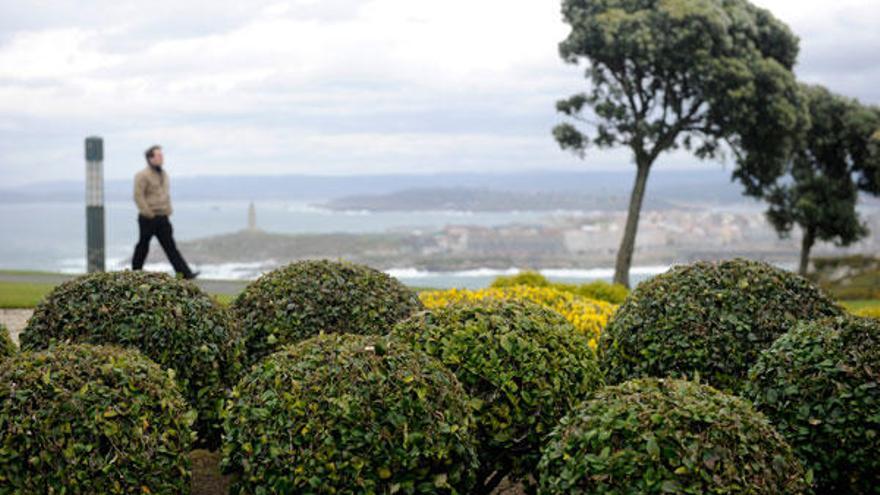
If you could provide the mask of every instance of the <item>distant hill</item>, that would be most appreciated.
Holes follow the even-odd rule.
[[[536,193],[571,193],[608,198],[628,198],[633,182],[633,171],[627,166],[618,171],[590,171],[578,172],[542,171],[515,173],[441,173],[430,175],[374,175],[340,176],[285,175],[273,176],[204,176],[198,177],[172,176],[172,193],[175,200],[243,200],[266,199],[308,201],[326,201],[350,196],[379,195],[414,189],[446,189],[463,188],[509,192]],[[730,173],[717,166],[707,165],[705,169],[690,171],[659,169],[653,172],[649,183],[647,200],[660,199],[733,202],[742,200],[740,185],[730,182]],[[82,202],[84,198],[84,183],[75,181],[55,181],[34,183],[14,188],[0,188],[0,202],[32,202],[37,201]],[[108,201],[130,200],[132,184],[130,180],[110,180],[105,183],[105,196]]]

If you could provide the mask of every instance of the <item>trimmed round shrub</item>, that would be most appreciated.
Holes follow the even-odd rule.
[[[24,352],[0,362],[0,492],[20,494],[31,493],[80,495],[107,494],[159,494],[174,495],[190,493],[191,476],[189,455],[193,434],[190,427],[194,418],[170,374],[136,351],[109,346],[64,345],[42,352]]]
[[[775,342],[772,347],[763,353],[751,371],[745,394],[771,421],[815,474],[818,492],[823,494],[842,493],[864,494],[876,493],[880,484],[880,321],[851,317],[804,322]]]
[[[629,290],[624,286],[620,284],[613,284],[600,280],[574,286],[570,290],[576,294],[581,296],[604,301],[614,304],[621,304],[629,294]]]
[[[532,287],[547,287],[551,285],[551,282],[543,275],[536,271],[525,271],[514,275],[508,276],[499,276],[494,279],[490,286],[493,288],[502,288],[520,285],[524,285]]]
[[[639,285],[619,309],[600,337],[599,348],[600,363],[609,383],[619,383],[629,379],[643,377],[697,377],[722,390],[737,392],[742,386],[749,368],[756,360],[759,354],[801,319],[814,319],[842,314],[841,309],[803,278],[765,263],[738,259],[716,263],[702,262],[676,267]]]
[[[592,494],[659,494],[663,493],[716,494],[740,493],[776,495],[811,493],[804,469],[786,442],[747,401],[720,392],[708,386],[683,380],[647,378],[602,389],[564,418],[550,436],[538,467],[539,493],[547,495]]]
[[[287,344],[295,343],[322,333],[348,333],[370,335],[382,335],[396,322],[423,308],[416,294],[394,278],[384,273],[362,265],[324,260],[307,260],[293,263],[268,273],[249,285],[233,302],[232,308],[245,333],[248,359],[251,364]]]
[[[137,349],[163,367],[175,370],[177,379],[186,398],[198,412],[196,427],[200,437],[199,443],[213,448],[219,445],[222,426],[220,415],[227,392],[234,384],[240,372],[243,344],[239,333],[226,310],[192,283],[173,278],[165,274],[126,271],[122,272],[90,274],[61,284],[40,302],[20,337],[22,350],[40,350],[59,343],[113,344]]]
[[[18,351],[17,347],[13,341],[6,326],[0,323],[0,360],[15,355]]]
[[[453,372],[476,403],[480,440],[481,481],[486,481],[492,473],[497,473],[490,481],[498,481],[507,474],[519,479],[527,478],[537,463],[543,439],[569,410],[603,383],[594,352],[587,346],[587,337],[579,333],[561,315],[532,303],[487,300],[479,303],[457,304],[420,313],[394,327],[391,336],[440,359]]]
[[[240,382],[227,406],[223,469],[237,473],[230,494],[273,493],[466,493],[473,484],[477,467],[473,419],[468,397],[454,376],[437,361],[404,345],[375,336],[324,334],[285,348],[259,362]]]

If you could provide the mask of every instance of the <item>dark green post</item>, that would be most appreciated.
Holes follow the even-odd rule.
[[[97,272],[103,272],[105,268],[105,243],[103,177],[103,138],[93,136],[85,139],[86,169],[86,205],[87,237],[87,269],[88,273]]]

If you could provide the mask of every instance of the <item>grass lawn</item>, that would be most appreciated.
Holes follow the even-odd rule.
[[[0,280],[0,309],[33,308],[49,292],[56,286],[51,283],[37,283]],[[880,299],[871,299],[867,300],[845,300],[840,302],[848,310],[853,311],[868,308],[880,308]],[[14,271],[2,270],[0,273],[7,275],[19,275],[26,276],[30,275],[43,276],[58,275],[42,272]],[[229,305],[236,295],[232,294],[212,294],[221,304]],[[410,287],[417,292],[427,291],[436,289],[425,287]]]
[[[0,309],[17,309],[34,308],[41,299],[56,286],[54,284],[46,283],[37,283],[0,280]],[[220,293],[211,295],[223,305],[229,305],[237,295],[233,294],[225,294]],[[45,275],[49,275],[41,272],[7,271],[3,270],[2,274],[28,275],[32,274]],[[417,292],[435,289],[420,287],[412,287]]]
[[[41,299],[55,287],[53,284],[49,284],[18,282],[0,281],[0,309],[34,308]],[[231,303],[235,296],[227,294],[215,294],[214,297],[222,304],[227,305]]]
[[[51,284],[43,284],[0,281],[0,308],[4,309],[17,308],[32,308],[50,291],[55,287]]]
[[[59,274],[54,272],[50,272],[35,270],[12,270],[4,269],[0,271],[3,275],[24,276],[58,276]]]

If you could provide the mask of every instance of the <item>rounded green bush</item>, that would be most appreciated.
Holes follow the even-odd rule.
[[[880,321],[850,317],[841,317],[813,322],[803,322],[775,342],[771,348],[763,352],[751,371],[745,394],[771,421],[815,474],[818,493],[826,494],[847,493],[860,494],[877,493],[880,482]]]
[[[240,373],[243,342],[226,310],[190,282],[176,279],[164,274],[126,271],[88,275],[61,284],[40,302],[20,337],[22,350],[40,350],[58,343],[112,344],[135,348],[160,365],[174,370],[184,395],[198,412],[196,427],[200,437],[198,443],[211,447],[219,445],[222,426],[220,418],[224,399]]]
[[[630,291],[624,286],[620,284],[613,284],[600,280],[591,282],[574,286],[571,291],[578,295],[615,304],[620,304],[624,302]]]
[[[19,494],[159,494],[174,495],[190,493],[191,474],[189,456],[193,434],[190,427],[194,418],[170,374],[136,351],[107,346],[64,345],[42,352],[24,352],[0,362],[0,493]]]
[[[551,282],[543,275],[536,271],[525,271],[509,276],[499,276],[494,279],[490,286],[490,287],[501,288],[523,285],[534,287],[546,287],[551,285]]]
[[[15,355],[18,351],[17,347],[13,341],[6,326],[0,323],[0,360]]]
[[[842,314],[841,309],[803,278],[765,263],[737,259],[718,263],[700,262],[674,268],[639,285],[624,302],[601,335],[598,350],[601,364],[609,383],[619,383],[629,379],[643,377],[697,377],[722,390],[737,392],[742,386],[749,368],[756,361],[758,354],[801,319],[813,319]]]
[[[362,265],[324,260],[296,262],[268,273],[249,285],[233,302],[232,308],[245,333],[249,364],[253,363],[284,345],[298,342],[322,333],[348,333],[374,335],[384,334],[390,326],[423,308],[417,295],[397,280],[384,273]]]
[[[261,361],[241,380],[227,406],[222,467],[238,475],[230,492],[234,494],[338,493],[343,494],[370,493],[465,493],[473,483],[477,467],[473,419],[467,396],[454,376],[436,360],[400,344],[375,336],[325,334],[288,346]]]
[[[811,493],[803,468],[791,449],[765,418],[746,401],[694,382],[671,379],[666,380],[650,378],[632,381],[600,390],[563,419],[550,436],[538,468],[539,493],[547,495],[592,494],[659,494],[663,493],[783,495]]]
[[[517,479],[524,479],[531,473],[539,458],[543,438],[570,409],[603,383],[594,353],[588,344],[588,338],[579,332],[559,314],[532,303],[504,301],[485,301],[478,303],[453,304],[446,307],[420,313],[396,325],[390,336],[440,359],[458,378],[466,390],[476,401],[480,441],[481,481],[496,473],[489,482],[498,481],[508,474]]]

